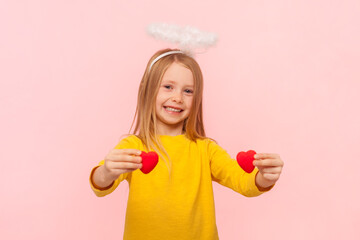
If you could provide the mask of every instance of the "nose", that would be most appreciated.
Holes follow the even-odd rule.
[[[172,97],[172,101],[180,103],[184,102],[183,101],[183,97],[181,93],[182,92],[174,92],[173,96]]]

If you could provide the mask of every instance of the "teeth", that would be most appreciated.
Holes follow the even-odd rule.
[[[170,107],[166,107],[166,110],[175,112],[179,112],[182,110],[178,109],[175,109]]]

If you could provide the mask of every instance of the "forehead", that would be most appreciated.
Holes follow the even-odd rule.
[[[169,83],[185,85],[192,86],[194,85],[194,80],[193,75],[190,69],[187,68],[183,65],[176,62],[173,62],[165,72],[162,79],[162,83],[169,82]]]

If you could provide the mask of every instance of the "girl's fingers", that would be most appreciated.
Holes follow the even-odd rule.
[[[117,161],[121,161],[134,162],[140,163],[142,162],[142,158],[139,156],[126,155],[122,155],[121,157],[122,158]]]
[[[263,159],[268,158],[273,159],[277,158],[275,159],[280,159],[280,158],[279,154],[273,153],[258,153],[254,155],[254,158],[257,159]]]
[[[280,159],[262,159],[260,160],[255,160],[253,161],[253,165],[258,167],[260,166],[269,167],[274,166],[272,167],[283,166],[283,161]]]
[[[259,167],[259,171],[261,171],[261,173],[265,173],[276,174],[281,173],[282,168],[280,167]]]
[[[140,163],[142,162],[142,158],[140,156],[126,155],[111,155],[106,158],[108,159],[115,162],[133,162]]]
[[[142,164],[140,163],[121,162],[114,162],[111,164],[111,168],[114,169],[131,169],[135,170],[139,168],[142,168]]]

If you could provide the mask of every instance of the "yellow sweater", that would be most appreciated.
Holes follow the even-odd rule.
[[[120,182],[126,179],[129,184],[129,194],[127,206],[124,234],[124,240],[180,240],[208,240],[219,239],[216,225],[212,181],[215,181],[245,196],[251,197],[260,195],[262,192],[255,186],[255,176],[258,171],[256,168],[250,175],[243,171],[235,160],[230,157],[228,153],[213,141],[208,139],[192,142],[183,135],[176,136],[159,136],[172,161],[172,173],[170,179],[166,164],[162,158],[152,172],[144,175],[139,169],[129,173],[122,174],[108,190],[100,190],[94,187],[90,178],[90,184],[92,189],[97,196],[101,197],[111,193],[116,189]],[[145,151],[143,144],[136,136],[132,135],[119,142],[115,149],[131,148]],[[105,164],[102,160],[99,165]]]

